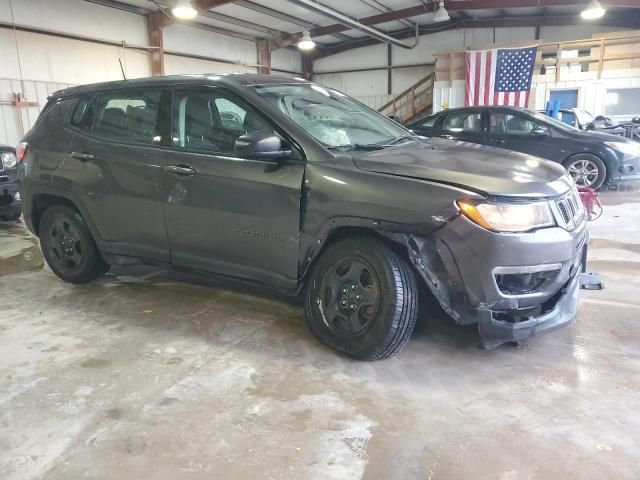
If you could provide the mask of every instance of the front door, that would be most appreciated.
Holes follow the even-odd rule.
[[[139,257],[162,262],[169,262],[169,247],[164,223],[161,188],[162,172],[159,162],[162,152],[158,145],[157,115],[162,94],[162,89],[146,89],[142,91],[122,90],[80,99],[70,121],[71,139],[64,164],[65,176],[71,180],[68,187],[76,197],[81,199],[97,231],[103,249],[109,253]]]
[[[257,280],[286,288],[294,287],[297,281],[300,214],[300,197],[304,171],[303,157],[285,160],[270,160],[238,157],[234,152],[235,140],[246,133],[270,131],[276,133],[276,128],[262,115],[242,100],[219,87],[204,87],[195,89],[175,89],[173,97],[173,148],[166,151],[164,156],[165,216],[173,264]]]

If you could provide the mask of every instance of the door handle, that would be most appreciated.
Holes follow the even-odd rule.
[[[164,168],[165,172],[171,173],[182,176],[192,176],[198,174],[197,170],[196,170],[191,167],[184,165],[169,165]]]
[[[84,162],[90,161],[95,159],[95,155],[91,153],[85,152],[71,152],[71,157],[80,160]]]
[[[490,142],[497,144],[504,144],[505,142],[505,140],[503,139],[494,139]]]
[[[451,135],[445,134],[441,135],[440,134],[440,138],[447,139],[455,139],[455,137]]]

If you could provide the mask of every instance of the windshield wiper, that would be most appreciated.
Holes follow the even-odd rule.
[[[326,147],[330,150],[361,151],[365,151],[378,150],[383,149],[386,145],[378,144],[349,144]]]
[[[417,140],[416,136],[410,135],[404,135],[399,137],[398,137],[391,140],[391,141],[386,142],[381,146],[391,146],[403,143],[409,141],[413,141]]]

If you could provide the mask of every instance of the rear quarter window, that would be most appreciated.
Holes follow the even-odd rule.
[[[437,122],[440,117],[436,116],[432,116],[434,117],[429,117],[419,122],[418,123],[417,125],[423,128],[433,128]]]
[[[155,140],[159,105],[162,91],[158,89],[139,91],[122,91],[99,94],[90,101],[84,107],[79,103],[73,115],[72,122],[76,121],[90,133],[105,139],[120,142],[149,145],[158,143]]]

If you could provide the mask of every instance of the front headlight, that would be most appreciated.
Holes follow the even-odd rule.
[[[11,169],[15,167],[17,163],[17,160],[15,154],[11,152],[5,152],[0,155],[1,164],[3,165],[5,169]]]
[[[640,156],[640,143],[636,142],[605,142],[606,145],[626,155],[633,156]]]
[[[457,204],[462,213],[477,224],[489,230],[504,232],[524,232],[539,228],[556,225],[552,213],[547,202],[518,203],[500,202],[480,202],[458,201]]]

